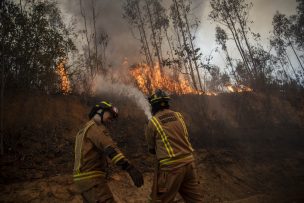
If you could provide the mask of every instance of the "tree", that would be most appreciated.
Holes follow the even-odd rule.
[[[297,14],[296,25],[294,31],[296,39],[296,44],[297,42],[298,47],[302,49],[303,52],[304,50],[304,34],[303,36],[304,30],[304,0],[297,0],[298,4],[297,9]]]
[[[223,87],[230,83],[230,78],[226,73],[222,74],[219,67],[212,65],[214,66],[209,66],[208,71],[210,74],[211,78],[209,82],[208,83],[208,89],[215,92],[219,92],[223,90]]]
[[[89,67],[89,70],[91,79],[95,77],[96,74],[106,74],[106,49],[109,41],[109,37],[105,30],[101,29],[97,30],[96,26],[97,26],[98,22],[96,21],[97,15],[95,8],[96,8],[96,0],[86,1],[84,5],[82,0],[79,0],[80,11],[83,19],[84,24],[84,28],[82,32],[85,37],[86,41],[85,53],[88,54],[84,56],[85,58],[85,66]],[[91,4],[88,6],[85,4]],[[91,15],[86,14],[90,13]],[[92,25],[91,27],[88,25]]]
[[[163,26],[166,26],[165,23],[164,9],[159,2],[160,1],[150,0],[145,0],[145,5],[143,8],[147,11],[146,13],[150,28],[151,32],[151,38],[152,46],[155,50],[155,54],[157,57],[161,72],[163,71],[163,62],[161,50],[162,40],[162,34]]]
[[[0,34],[1,48],[1,111],[1,119],[3,119],[3,102],[5,97],[5,91],[9,89],[12,90],[18,89],[37,90],[43,91],[48,93],[53,92],[58,92],[58,80],[61,80],[56,72],[56,66],[59,61],[67,57],[68,53],[74,51],[75,47],[70,35],[69,31],[61,19],[61,14],[54,1],[29,1],[25,4],[19,3],[13,1],[5,0],[1,1],[0,18],[0,26],[1,30]],[[1,127],[3,127],[3,120],[1,120]],[[3,136],[0,143],[3,144]],[[1,152],[4,151],[2,146]]]
[[[201,74],[199,70],[199,61],[202,55],[203,54],[199,53],[200,49],[195,47],[193,42],[195,38],[191,32],[191,27],[197,27],[198,25],[197,23],[191,24],[188,17],[191,11],[190,7],[191,7],[190,1],[177,0],[173,0],[171,7],[171,19],[172,19],[178,41],[178,45],[176,47],[176,52],[180,59],[184,61],[185,68],[187,74],[190,74],[193,86],[197,90],[203,90],[201,78]],[[195,77],[195,71],[197,77]]]
[[[218,26],[216,28],[216,41],[221,47],[221,48],[224,52],[226,56],[226,62],[228,69],[230,68],[229,72],[231,72],[234,77],[234,79],[237,81],[235,82],[239,82],[239,80],[235,72],[235,70],[232,59],[229,54],[227,46],[228,36],[225,30]]]
[[[290,67],[292,71],[291,72],[293,73],[297,80],[299,80],[298,74],[297,74],[295,69],[287,52],[287,45],[281,37],[275,36],[270,39],[270,44],[272,48],[273,46],[276,51],[277,58],[284,72],[286,72],[286,75],[289,75],[290,70],[285,70],[289,67]]]
[[[251,31],[250,23],[254,23],[249,20],[249,12],[253,5],[250,1],[248,4],[246,0],[211,0],[210,5],[211,3],[212,10],[209,15],[210,19],[220,25],[216,29],[216,34],[217,42],[222,46],[222,50],[225,52],[228,66],[232,67],[231,69],[237,82],[241,79],[246,84],[254,88],[263,90],[269,84],[271,84],[271,76],[274,70],[271,66],[274,64],[274,56],[261,45],[260,40],[260,35]],[[231,59],[228,54],[226,43],[228,39],[232,39],[236,46],[242,61],[238,61],[236,65],[233,64]],[[226,30],[230,32],[227,36]],[[253,41],[255,45],[253,47]]]
[[[296,78],[298,83],[300,82],[300,77],[296,68],[292,62],[287,51],[288,47],[290,49],[296,58],[302,70],[304,74],[304,70],[303,63],[300,58],[299,52],[300,51],[296,50],[296,45],[299,44],[297,40],[300,39],[296,36],[298,36],[295,31],[295,27],[299,27],[296,23],[297,16],[291,16],[288,18],[283,14],[277,12],[274,17],[272,23],[274,28],[273,31],[273,36],[271,40],[271,44],[275,49],[277,53],[277,55],[280,59],[282,66],[287,64],[286,61],[288,61],[289,65],[291,68]]]
[[[7,88],[30,88],[39,89],[47,91],[51,91],[55,86],[57,74],[55,69],[58,61],[62,58],[66,57],[68,53],[75,50],[69,31],[61,20],[60,12],[53,1],[35,2],[28,3],[27,8],[22,11],[20,6],[10,1],[4,1],[1,11],[2,26],[0,39],[3,46],[2,56],[4,56],[4,64],[6,68],[3,73],[5,84]]]
[[[141,7],[140,2],[139,0],[126,0],[123,5],[123,8],[124,12],[123,17],[132,25],[138,30],[140,37],[140,41],[142,45],[141,49],[144,51],[144,55],[146,59],[146,63],[150,69],[151,70],[153,69],[154,65],[154,63],[150,46],[148,42],[146,27],[146,18],[143,16]],[[149,76],[148,75],[147,88],[150,92],[149,93],[153,92],[152,91],[150,78],[152,78],[153,77]],[[152,71],[149,72],[152,73]]]
[[[286,44],[284,45],[290,47],[297,59],[299,64],[301,67],[304,72],[304,67],[299,57],[299,54],[297,53],[295,45],[296,43],[294,39],[294,29],[295,25],[294,25],[296,20],[296,16],[292,16],[288,19],[284,14],[280,14],[278,11],[273,18],[273,23],[272,23],[274,28],[273,33],[275,37],[281,40],[283,40],[282,43]]]
[[[249,80],[253,80],[255,76],[254,73],[254,69],[256,69],[253,58],[251,48],[248,41],[247,37],[248,27],[248,14],[252,4],[248,4],[243,0],[211,0],[210,4],[212,8],[212,10],[209,15],[212,20],[226,27],[230,32],[237,48],[241,56],[243,63],[245,66],[247,73],[251,79]],[[251,52],[250,58],[248,52]],[[243,42],[246,41],[246,43]]]
[[[142,13],[139,0],[126,0],[123,5],[123,9],[124,11],[123,17],[127,20],[129,24],[133,25],[138,31],[140,36],[140,41],[142,45],[142,49],[143,49],[146,60],[146,62],[150,67],[154,66],[149,44],[148,42],[146,30],[146,20],[142,14]]]

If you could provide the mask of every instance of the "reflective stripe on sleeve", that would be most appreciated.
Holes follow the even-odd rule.
[[[194,151],[191,144],[189,140],[189,136],[187,128],[182,116],[179,112],[176,112],[176,114],[178,118],[178,119],[182,125],[183,126],[185,138],[189,147],[191,151]]]
[[[170,157],[175,157],[175,155],[172,148],[164,131],[162,127],[159,123],[158,120],[154,117],[153,116],[151,120],[152,122],[156,128],[161,137],[162,140],[169,156]]]
[[[115,164],[122,159],[126,158],[125,157],[122,153],[119,153],[112,158],[112,162]]]
[[[178,112],[176,112],[176,114],[183,127],[185,135],[188,136],[188,132],[184,121],[180,113]]]

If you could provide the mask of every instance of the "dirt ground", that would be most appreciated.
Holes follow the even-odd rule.
[[[304,167],[303,162],[304,152],[298,152],[298,154],[286,154],[279,159],[271,158],[274,162],[270,163],[270,154],[265,158],[267,150],[262,149],[253,156],[247,156],[244,160],[245,154],[236,156],[235,151],[219,149],[211,150],[199,150],[197,153],[197,159],[201,189],[204,202],[209,203],[270,203],[275,202],[298,203],[304,202]],[[58,174],[58,175],[46,178],[39,178],[28,181],[4,185],[0,185],[0,202],[38,202],[72,202],[77,203],[82,201],[75,188],[70,174]],[[119,203],[136,203],[147,202],[147,198],[150,192],[153,174],[150,172],[144,172],[145,184],[141,189],[135,187],[126,173],[122,172],[115,172],[109,179],[109,185],[116,201]],[[179,195],[175,202],[183,202]]]
[[[203,103],[193,103],[193,108],[186,108],[188,102],[199,98],[176,98],[175,108],[184,109],[192,141],[195,149],[201,189],[204,203],[304,203],[304,140],[303,105],[295,108],[285,101],[275,100],[279,105],[272,104],[270,110],[259,97],[252,95],[241,97],[243,104],[238,104],[240,95],[211,98],[216,101],[201,100]],[[7,108],[5,124],[5,156],[0,157],[0,202],[11,202],[15,203],[32,202],[56,202],[83,202],[75,190],[71,176],[73,165],[73,150],[75,135],[80,126],[86,121],[88,107],[78,97],[42,96],[38,94],[30,96],[13,96],[7,99]],[[119,121],[115,125],[113,136],[121,149],[132,162],[144,173],[145,185],[138,189],[131,182],[127,174],[112,167],[111,176],[109,184],[113,194],[118,203],[124,203],[147,202],[147,197],[150,192],[153,167],[153,157],[148,155],[143,134],[145,119],[143,112],[133,108],[129,109],[124,108],[126,101],[113,98],[113,103],[117,103],[121,112]],[[195,114],[201,110],[201,104],[207,110],[201,114]],[[176,202],[183,202],[179,196]],[[253,103],[248,107],[247,100]]]

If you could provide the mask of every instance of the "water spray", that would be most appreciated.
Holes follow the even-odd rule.
[[[152,115],[151,116],[150,106],[144,94],[139,90],[135,87],[131,85],[127,85],[122,83],[116,82],[114,82],[110,79],[106,78],[102,76],[97,76],[94,81],[93,88],[93,92],[100,93],[112,93],[118,95],[125,96],[133,100],[137,105],[137,106],[143,110],[148,120],[151,119]]]

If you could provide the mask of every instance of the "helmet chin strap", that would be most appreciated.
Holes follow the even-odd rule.
[[[100,109],[101,110],[99,110],[95,113],[100,116],[101,122],[102,124],[103,122],[103,117],[104,111]]]

